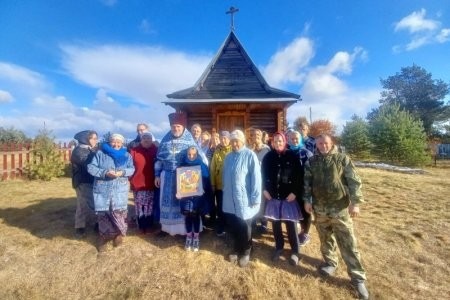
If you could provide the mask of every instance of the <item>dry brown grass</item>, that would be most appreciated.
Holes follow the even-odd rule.
[[[169,237],[162,238],[138,236],[132,229],[123,246],[113,249],[98,258],[95,246],[95,234],[90,230],[87,239],[79,241],[73,238],[73,216],[75,208],[75,195],[70,186],[70,180],[66,178],[44,183],[20,181],[0,182],[0,299],[243,299],[355,299],[342,261],[336,277],[325,281],[318,276],[316,269],[320,262],[318,238],[313,228],[313,241],[303,249],[304,256],[299,266],[291,267],[285,259],[274,265],[269,259],[273,246],[273,238],[267,234],[257,241],[250,267],[243,269],[229,264],[224,258],[228,251],[226,245],[209,232],[202,235],[200,252],[196,254],[183,251],[181,239]],[[426,175],[410,175],[367,169],[359,169],[364,182],[367,202],[363,207],[362,216],[354,222],[360,249],[368,275],[368,285],[373,299],[448,299],[450,294],[449,280],[450,244],[450,211],[449,206],[450,184],[450,168],[430,168]]]

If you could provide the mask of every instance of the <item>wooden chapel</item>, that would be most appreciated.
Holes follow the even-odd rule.
[[[177,111],[186,112],[188,120],[188,129],[195,123],[199,123],[203,130],[214,132],[225,130],[231,131],[235,129],[245,130],[251,127],[258,128],[271,134],[277,131],[285,131],[287,126],[286,116],[288,107],[300,100],[300,95],[270,87],[254,64],[235,34],[232,17],[231,30],[216,55],[193,87],[171,93],[166,96],[170,99],[162,103],[172,107]]]

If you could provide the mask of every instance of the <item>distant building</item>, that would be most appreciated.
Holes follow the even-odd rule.
[[[437,147],[438,147],[437,152],[438,158],[446,158],[446,159],[450,158],[450,144],[438,144]]]

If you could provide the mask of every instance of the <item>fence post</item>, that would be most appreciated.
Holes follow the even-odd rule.
[[[15,162],[15,154],[11,154],[11,165],[10,178],[12,179],[16,179],[16,175]]]
[[[22,179],[23,175],[23,154],[21,153],[19,153],[18,164],[18,174]]]
[[[41,155],[33,156],[31,152],[33,151],[33,145],[29,143],[0,143],[0,180],[16,179],[24,176],[26,164],[43,162],[43,158]],[[64,162],[69,162],[72,154],[72,149],[65,143],[60,142],[59,144],[55,144],[56,147],[58,147],[60,152],[62,151],[61,156],[64,160]]]
[[[2,176],[2,180],[6,180],[8,178],[8,174],[7,169],[8,169],[7,164],[7,154],[3,154],[3,165]]]

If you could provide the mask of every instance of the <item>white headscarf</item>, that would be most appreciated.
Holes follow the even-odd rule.
[[[113,139],[121,140],[123,144],[124,141],[125,143],[125,139],[123,135],[116,133],[112,134],[111,133],[109,140],[110,141],[115,140]]]

